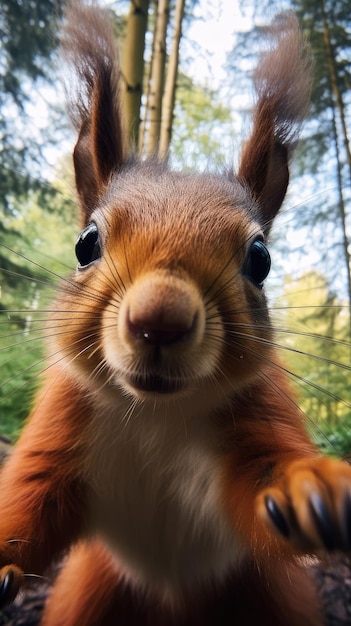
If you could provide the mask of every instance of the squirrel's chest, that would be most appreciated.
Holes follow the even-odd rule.
[[[94,526],[104,535],[107,542],[133,574],[147,585],[150,581],[158,588],[162,586],[170,591],[186,587],[195,581],[221,576],[239,557],[238,545],[231,529],[225,518],[221,501],[220,471],[219,460],[210,445],[206,446],[202,432],[197,442],[179,414],[172,415],[168,409],[161,422],[160,415],[145,415],[145,410],[133,420],[133,430],[129,424],[110,430],[110,437],[105,435],[95,439],[90,454],[88,471],[92,488],[91,512]],[[136,437],[134,430],[138,425],[140,429]]]

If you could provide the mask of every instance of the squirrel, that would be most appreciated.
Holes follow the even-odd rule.
[[[289,164],[308,105],[311,77],[309,54],[293,13],[281,14],[271,26],[271,48],[263,53],[253,77],[257,93],[251,133],[242,151],[237,173],[203,174],[173,171],[166,160],[137,158],[127,149],[118,90],[119,69],[111,26],[104,10],[76,1],[68,9],[62,39],[63,54],[76,74],[70,85],[69,110],[78,134],[73,159],[83,228],[76,243],[77,269],[61,286],[47,323],[47,346],[50,362],[30,416],[15,449],[0,472],[0,605],[12,602],[30,572],[40,574],[61,557],[65,558],[41,618],[44,626],[178,625],[315,626],[323,623],[322,612],[305,560],[338,550],[351,550],[351,469],[347,463],[323,456],[308,437],[286,374],[275,350],[264,285],[271,266],[267,242],[271,225],[282,204],[289,183]]]

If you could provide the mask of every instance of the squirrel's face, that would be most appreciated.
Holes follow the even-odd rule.
[[[79,267],[71,282],[64,285],[51,321],[60,320],[60,311],[69,313],[70,322],[62,332],[57,331],[53,354],[62,355],[66,370],[79,378],[87,391],[118,387],[137,397],[167,397],[197,391],[207,398],[215,386],[223,397],[259,376],[270,358],[270,327],[262,284],[269,270],[269,256],[263,241],[284,200],[289,180],[289,161],[305,114],[310,88],[307,55],[294,18],[290,17],[278,24],[276,43],[269,54],[264,54],[254,75],[257,99],[253,112],[253,125],[238,161],[238,177],[231,171],[222,176],[178,174],[169,171],[167,165],[152,159],[137,164],[131,157],[123,121],[120,116],[119,72],[112,35],[103,38],[97,29],[94,42],[89,35],[90,29],[69,26],[62,43],[66,59],[76,78],[68,86],[70,115],[78,134],[73,156],[75,178],[84,229],[77,246]],[[281,48],[280,39],[286,29],[288,43]]]
[[[112,181],[100,206],[92,213],[90,223],[82,232],[77,243],[78,268],[70,286],[64,285],[57,306],[57,311],[70,310],[69,321],[65,332],[57,335],[54,347],[63,351],[68,369],[96,388],[118,387],[138,397],[168,397],[192,392],[214,383],[223,389],[236,390],[258,375],[268,361],[271,332],[262,284],[269,270],[269,257],[248,191],[239,181],[229,181],[224,177],[171,174],[165,169],[150,176],[146,166],[141,165]]]

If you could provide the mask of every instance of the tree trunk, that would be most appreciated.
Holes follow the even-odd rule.
[[[338,85],[337,74],[337,70],[335,62],[335,56],[332,44],[328,22],[325,10],[324,2],[322,2],[321,7],[322,7],[323,27],[323,37],[326,51],[333,96],[339,113],[343,136],[346,155],[350,177],[350,184],[351,182],[351,156],[350,145],[347,130],[347,126],[345,118],[345,109],[341,92]]]
[[[132,145],[137,146],[140,121],[140,112],[141,100],[143,89],[144,63],[145,35],[147,26],[148,14],[149,0],[131,0],[130,11],[128,16],[126,38],[123,54],[122,71],[122,110],[127,131]]]
[[[338,193],[339,197],[338,208],[341,223],[343,238],[343,250],[347,275],[347,288],[349,304],[351,308],[351,270],[350,241],[347,234],[347,224],[346,213],[343,189],[342,178],[339,144],[337,130],[335,113],[335,109],[333,105],[332,109],[333,113],[333,129],[335,146],[336,150]],[[351,341],[351,310],[350,308],[349,319],[349,336],[346,340]]]
[[[162,100],[164,84],[166,53],[166,44],[167,28],[169,20],[169,0],[158,0],[158,7],[154,33],[150,80],[148,95],[146,118],[148,130],[147,139],[147,154],[150,155],[156,154],[158,150],[160,135]]]
[[[343,235],[343,249],[347,274],[347,287],[349,303],[351,307],[351,270],[350,243],[347,234],[347,218],[344,199],[340,150],[336,117],[336,110],[338,111],[340,119],[345,149],[351,182],[351,158],[350,147],[345,118],[345,111],[342,96],[338,84],[334,52],[332,44],[328,22],[325,10],[324,2],[322,2],[323,34],[323,38],[327,57],[332,96],[333,131],[336,150],[337,164],[337,174],[339,201],[338,206]],[[351,337],[351,311],[350,309],[349,324],[349,340]]]
[[[185,0],[177,0],[176,3],[174,29],[172,44],[172,48],[169,60],[166,83],[165,88],[162,105],[162,117],[159,150],[159,156],[164,159],[167,156],[171,139],[172,131],[173,114],[174,108],[179,57],[179,49],[182,30],[182,22],[184,14],[184,10]]]

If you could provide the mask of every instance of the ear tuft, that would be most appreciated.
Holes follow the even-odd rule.
[[[254,119],[253,130],[242,154],[239,170],[239,176],[246,181],[260,208],[263,228],[268,231],[272,221],[279,210],[285,196],[289,180],[289,162],[300,132],[301,126],[308,108],[311,84],[311,62],[307,47],[304,41],[296,18],[291,11],[277,16],[267,33],[270,46],[269,50],[262,54],[261,60],[254,74],[254,82],[258,98],[254,110]]]
[[[72,121],[78,132],[78,138],[74,152],[74,163],[77,189],[81,200],[83,214],[83,223],[87,223],[92,210],[101,196],[112,173],[121,167],[125,159],[125,150],[119,106],[119,70],[117,52],[111,25],[108,13],[94,5],[85,5],[78,0],[71,2],[67,11],[61,39],[62,55],[67,62],[69,71],[66,81],[66,89],[69,113]]]

